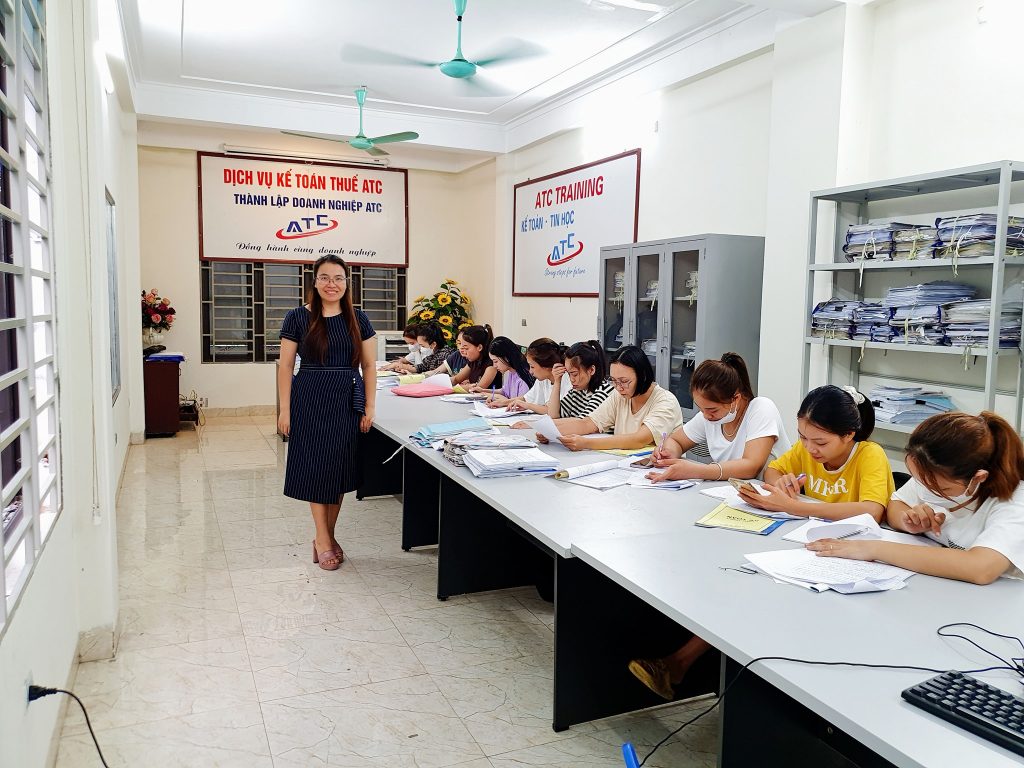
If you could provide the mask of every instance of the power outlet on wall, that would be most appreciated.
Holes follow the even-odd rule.
[[[199,398],[199,403],[200,407],[207,408],[208,406],[208,398],[206,397],[203,397]]]

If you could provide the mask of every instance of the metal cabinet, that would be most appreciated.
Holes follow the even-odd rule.
[[[709,234],[602,248],[599,310],[597,335],[609,355],[626,343],[641,347],[653,365],[658,383],[676,395],[687,419],[696,412],[688,387],[697,362],[733,351],[742,355],[748,366],[752,381],[756,381],[761,320],[760,315],[764,244],[762,237]]]

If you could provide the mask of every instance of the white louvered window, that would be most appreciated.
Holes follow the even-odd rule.
[[[55,355],[54,276],[50,245],[50,167],[43,0],[0,0],[0,231],[0,467],[3,565],[0,584],[6,599],[0,605],[0,627],[8,620],[41,552],[61,506],[60,438],[58,428],[58,369]]]

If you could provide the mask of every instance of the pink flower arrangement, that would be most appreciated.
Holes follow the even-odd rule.
[[[169,330],[175,319],[175,310],[170,304],[169,299],[160,296],[155,288],[148,292],[142,291],[141,298],[142,324],[143,329],[150,329]]]

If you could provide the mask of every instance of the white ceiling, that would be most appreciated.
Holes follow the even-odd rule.
[[[481,59],[510,46],[527,46],[536,55],[483,68],[477,78],[497,95],[467,95],[467,85],[426,66],[382,65],[371,52],[441,63],[454,55],[456,22],[451,0],[118,0],[127,53],[127,71],[139,117],[150,122],[172,121],[354,135],[358,121],[352,90],[367,85],[366,134],[418,130],[422,147],[492,153],[507,151],[569,127],[590,96],[612,84],[644,92],[684,80],[770,45],[778,24],[830,9],[844,0],[469,0],[463,27],[463,53],[468,60]]]

